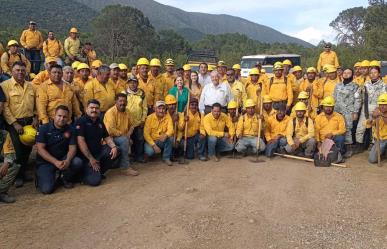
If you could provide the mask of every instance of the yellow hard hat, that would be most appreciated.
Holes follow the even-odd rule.
[[[377,104],[382,105],[387,105],[387,93],[384,93],[382,94],[378,97]]]
[[[274,72],[276,70],[283,70],[283,64],[281,63],[276,63],[273,67]]]
[[[174,64],[175,64],[173,59],[169,58],[165,61],[165,66],[174,66]]]
[[[321,103],[322,106],[331,106],[331,107],[335,106],[335,101],[333,97],[332,96],[329,96],[325,97]]]
[[[90,67],[85,63],[79,63],[79,64],[76,69],[77,69],[77,71],[84,69],[90,69]]]
[[[298,66],[294,66],[292,70],[294,71],[292,72],[301,71],[302,71],[302,67],[301,67],[297,65]]]
[[[327,64],[325,65],[324,65],[322,70],[325,71],[330,67],[335,67],[333,65]]]
[[[74,61],[71,66],[74,70],[77,70],[77,68],[80,63],[79,61]]]
[[[78,32],[77,28],[73,27],[70,29],[70,33],[78,33]]]
[[[309,98],[309,94],[307,92],[303,91],[301,91],[298,96],[298,99],[308,99]]]
[[[307,68],[307,73],[317,73],[317,72],[316,68],[312,67],[308,67],[310,68]]]
[[[259,75],[260,74],[259,69],[254,67],[254,68],[251,69],[249,73],[249,75]]]
[[[241,68],[240,64],[234,64],[232,67],[232,69],[237,70],[241,70]]]
[[[255,105],[254,100],[251,99],[247,99],[245,103],[245,108],[254,107],[255,107]]]
[[[266,70],[264,69],[259,70],[261,71],[261,74],[265,74],[266,72]]]
[[[305,111],[307,110],[307,106],[306,105],[304,102],[297,102],[295,106],[294,105],[294,110],[297,111]]]
[[[102,61],[98,60],[94,60],[91,65],[91,67],[96,68],[100,68],[98,67],[102,66],[103,62],[102,64]]]
[[[183,70],[186,71],[190,71],[191,70],[191,66],[189,64],[185,64],[183,67]]]
[[[337,68],[335,66],[331,66],[331,65],[326,68],[326,73],[332,73],[337,72]]]
[[[370,62],[367,60],[363,60],[361,63],[361,67],[369,67],[370,66]]]
[[[177,103],[176,99],[172,94],[171,96],[170,94],[166,96],[165,99],[165,104],[169,105],[174,104],[175,104]]]
[[[370,62],[369,66],[372,67],[379,67],[380,69],[381,65],[381,62],[376,60],[374,60]]]
[[[127,70],[128,68],[125,64],[121,63],[118,65],[120,70]]]
[[[35,137],[37,133],[36,129],[30,125],[28,125],[23,127],[23,134],[19,135],[20,142],[27,146],[33,146],[35,143]]]
[[[236,101],[230,101],[228,104],[227,108],[229,109],[233,109],[237,108],[237,104]]]
[[[263,103],[272,103],[272,100],[270,96],[268,95],[264,95],[263,98]]]
[[[19,46],[19,43],[15,40],[10,40],[7,45],[8,47],[13,46]]]
[[[150,66],[155,67],[161,67],[161,63],[159,59],[155,58],[153,58],[150,62]]]
[[[36,74],[32,73],[29,74],[30,80],[31,80],[35,78],[36,76]]]
[[[292,62],[288,59],[284,60],[282,63],[283,65],[287,65],[292,66]]]
[[[147,58],[141,57],[143,58],[138,59],[137,64],[137,66],[144,65],[148,65],[149,67],[149,62]]]
[[[57,58],[52,56],[49,56],[45,58],[45,63],[50,64],[48,63],[57,62]]]
[[[357,62],[354,64],[354,68],[359,67],[361,67],[361,62]]]
[[[222,67],[226,66],[226,63],[223,61],[218,61],[217,66],[218,67]]]

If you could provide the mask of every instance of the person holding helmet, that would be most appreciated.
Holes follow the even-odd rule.
[[[300,85],[299,90],[307,92],[309,96],[311,99],[311,106],[315,113],[316,112],[319,106],[320,101],[323,97],[323,86],[320,81],[316,78],[317,74],[317,70],[313,67],[309,67],[306,74],[306,78]]]
[[[21,165],[18,175],[15,181],[15,186],[20,187],[24,185],[24,180],[32,180],[32,177],[26,174],[26,170],[29,157],[32,147],[23,144],[20,140],[19,135],[24,133],[23,126],[32,125],[36,128],[38,125],[38,120],[35,114],[35,92],[31,83],[25,80],[26,73],[26,65],[21,61],[16,61],[12,67],[12,78],[6,81],[1,84],[2,89],[6,97],[6,101],[4,105],[4,117],[7,123],[7,129],[10,134],[13,146],[14,146],[16,154],[16,163]]]
[[[65,58],[65,63],[68,65],[72,64],[75,61],[79,61],[80,53],[80,41],[78,37],[78,32],[77,28],[74,27],[70,29],[69,33],[69,37],[65,39],[64,44],[64,48],[66,59]]]
[[[296,154],[299,156],[304,156],[308,158],[313,158],[314,153],[316,148],[316,141],[314,137],[314,127],[313,120],[306,116],[307,107],[304,102],[297,102],[294,108],[295,114],[296,112],[296,117],[292,118],[288,123],[286,131],[287,146],[286,144],[285,148],[286,152],[290,154]]]
[[[298,101],[297,103],[301,102],[305,104],[307,107],[309,99],[309,95],[307,92],[303,91],[301,91],[298,96]],[[316,120],[315,119],[317,115],[317,114],[313,108],[310,108],[308,111],[307,109],[304,115],[312,120]],[[295,105],[292,109],[290,116],[291,118],[295,118],[297,117],[296,112]]]
[[[339,62],[337,54],[333,51],[331,50],[332,46],[332,44],[330,43],[326,43],[324,46],[324,50],[320,55],[317,64],[317,70],[320,71],[322,70],[324,65],[333,65],[336,69],[339,65]]]
[[[166,83],[166,87],[167,91],[173,87],[176,77],[174,73],[175,71],[175,63],[173,59],[169,58],[165,61],[165,63],[164,64],[166,72],[161,75],[164,77]]]
[[[340,114],[334,111],[335,103],[335,99],[331,96],[327,96],[329,97],[324,98],[321,104],[323,111],[315,118],[315,138],[318,143],[317,147],[320,149],[322,142],[326,139],[333,140],[336,146],[343,156],[345,152],[344,141],[345,143],[345,134],[346,130],[344,117]]]
[[[150,62],[150,71],[148,79],[148,82],[154,85],[155,89],[155,101],[162,100],[164,100],[165,96],[168,94],[168,90],[166,81],[164,77],[162,76],[161,71],[161,63],[159,59],[155,58],[153,58]]]
[[[378,126],[375,127],[373,133],[374,140],[379,139],[380,153],[380,155],[386,155],[387,137],[387,93],[382,93],[378,98],[378,102],[377,100],[378,107],[374,112],[372,115],[374,120],[372,121],[374,124],[378,121]],[[378,163],[378,152],[376,143],[374,143],[369,154],[368,161],[373,164]],[[378,127],[378,130],[376,130],[376,127]]]
[[[226,73],[226,75],[227,81],[223,83],[225,84],[229,84],[231,90],[232,96],[233,94],[233,99],[238,105],[238,110],[241,111],[243,107],[243,102],[246,100],[247,96],[245,87],[243,83],[235,79],[235,70],[233,69],[228,69]]]
[[[109,65],[110,71],[110,80],[114,83],[116,87],[116,91],[119,92],[125,91],[127,82],[121,79],[120,76],[120,69],[118,64],[117,63],[113,63]]]
[[[57,59],[54,57],[46,57],[45,62],[45,70],[38,73],[31,82],[32,82],[33,86],[36,88],[44,82],[48,80],[49,80],[49,76],[51,68],[53,65],[57,65]]]
[[[37,30],[37,26],[36,22],[30,20],[28,29],[24,30],[21,35],[20,40],[20,42],[24,49],[25,54],[27,58],[31,63],[31,72],[37,74],[39,73],[40,69],[41,58],[40,54],[43,46],[43,38],[41,32]]]
[[[273,101],[273,108],[278,110],[278,105],[282,103],[286,105],[286,111],[289,111],[291,106],[293,102],[293,94],[292,81],[288,79],[288,77],[284,75],[284,68],[282,63],[279,62],[274,65],[273,69],[274,73],[274,76],[270,78],[269,83],[265,91],[270,96]]]
[[[337,84],[340,83],[340,79],[338,77],[337,72],[337,68],[333,66],[328,66],[326,72],[327,76],[324,82],[323,89],[323,98],[325,98],[329,96],[333,96],[334,90]]]
[[[15,62],[20,61],[22,61],[26,66],[26,72],[28,75],[31,71],[31,66],[30,62],[24,55],[19,52],[19,43],[15,40],[10,40],[7,45],[8,49],[8,51],[4,52],[1,57],[1,64],[2,72],[6,74],[10,77],[12,77],[12,66]]]
[[[255,102],[251,99],[247,99],[245,103],[245,107],[246,113],[240,117],[237,123],[236,128],[236,136],[238,140],[235,146],[236,152],[246,155],[249,150],[256,155],[257,151],[257,138],[259,126],[259,120],[261,116],[256,114],[255,107],[256,107]],[[260,153],[261,152],[265,151],[265,144],[262,138],[260,138],[259,149]]]
[[[137,86],[145,92],[148,108],[148,115],[152,113],[153,113],[154,109],[155,99],[155,86],[152,82],[148,80],[149,75],[148,70],[149,72],[149,63],[148,59],[144,58],[140,58],[137,62],[138,72],[138,76],[139,86]]]

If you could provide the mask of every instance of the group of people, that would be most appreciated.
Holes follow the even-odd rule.
[[[77,55],[68,56],[62,61],[60,57],[46,56],[44,69],[29,81],[29,60],[22,56],[13,57],[12,65],[7,62],[9,78],[0,84],[0,112],[4,120],[0,136],[3,147],[4,161],[0,168],[0,202],[12,203],[16,200],[7,193],[12,184],[19,187],[32,178],[26,171],[33,146],[36,142],[35,179],[36,187],[44,194],[52,194],[58,185],[71,189],[77,181],[92,186],[98,186],[104,178],[106,170],[118,168],[123,175],[137,176],[139,172],[132,166],[134,162],[143,164],[159,153],[165,165],[172,166],[175,161],[198,158],[202,161],[218,162],[223,154],[231,152],[245,155],[263,153],[268,157],[273,157],[276,153],[289,154],[311,158],[321,149],[323,143],[329,140],[344,157],[367,150],[376,137],[383,155],[387,145],[387,86],[380,74],[380,61],[363,61],[348,69],[340,68],[337,57],[328,43],[319,60],[317,69],[311,66],[305,70],[288,60],[274,63],[272,76],[263,72],[259,64],[251,69],[247,78],[240,77],[240,65],[236,64],[229,68],[224,61],[219,61],[215,70],[209,72],[208,64],[204,62],[199,65],[199,72],[193,71],[188,64],[176,69],[174,59],[168,59],[162,64],[158,58],[141,58],[130,69],[124,64],[113,63],[108,66],[97,59],[80,61]],[[369,153],[369,162],[376,163],[380,153],[375,143]],[[12,54],[16,43],[9,41],[7,53]],[[67,49],[73,48],[75,41],[67,41]],[[27,50],[34,47],[22,43]],[[76,34],[74,27],[69,33]],[[28,37],[28,33],[21,36]]]

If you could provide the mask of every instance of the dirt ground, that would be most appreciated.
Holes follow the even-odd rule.
[[[387,164],[381,168],[368,165],[364,155],[358,155],[347,162],[351,169],[333,168],[316,168],[310,163],[278,158],[272,159],[263,158],[267,162],[259,164],[250,163],[248,158],[237,160],[222,158],[220,163],[192,161],[187,165],[165,166],[158,162],[138,166],[141,175],[137,177],[124,177],[115,170],[110,171],[102,185],[95,188],[79,185],[71,190],[59,189],[54,195],[44,196],[38,193],[30,183],[24,188],[10,191],[19,199],[14,205],[0,205],[0,249],[15,248],[27,249],[38,248],[177,248],[244,248],[307,248],[380,249],[387,248]]]

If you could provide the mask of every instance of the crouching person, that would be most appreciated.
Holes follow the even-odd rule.
[[[11,138],[9,134],[7,134],[3,147],[4,159],[4,163],[0,167],[0,202],[7,203],[12,203],[16,201],[16,198],[8,194],[8,190],[12,185],[20,169],[21,165],[16,163],[16,154],[12,144]],[[2,140],[4,135],[4,134],[2,131],[0,135]]]
[[[219,159],[217,156],[220,152],[226,152],[234,150],[233,138],[235,134],[235,129],[231,119],[225,114],[221,112],[222,106],[218,103],[214,103],[212,107],[211,113],[207,114],[204,118],[203,123],[205,131],[208,137],[207,139],[208,147],[208,157],[218,163]],[[228,132],[224,132],[227,126]]]
[[[238,140],[235,147],[238,153],[242,153],[245,156],[250,149],[252,153],[257,153],[258,137],[258,133],[261,132],[259,125],[263,126],[262,120],[264,116],[260,116],[255,113],[255,102],[251,99],[247,99],[245,104],[246,114],[240,117],[237,124],[236,133]],[[265,144],[262,138],[260,138],[259,145],[259,152],[265,151]]]
[[[288,122],[286,139],[288,144],[285,147],[286,152],[290,154],[296,154],[299,156],[304,156],[312,159],[316,148],[316,141],[314,138],[314,128],[313,119],[306,117],[306,113],[307,107],[304,102],[298,102],[293,108],[297,117]]]
[[[374,140],[376,140],[379,136],[380,142],[380,152],[381,156],[386,154],[387,142],[387,117],[387,104],[387,94],[385,93],[381,95],[380,95],[377,102],[378,106],[377,110],[373,113],[374,122],[379,122],[378,126],[379,130],[377,131],[375,126],[374,133]],[[377,145],[374,143],[369,154],[368,161],[371,163],[378,163]],[[379,134],[376,133],[378,132]]]
[[[109,169],[116,168],[120,158],[119,150],[113,140],[109,135],[107,130],[104,124],[100,118],[100,104],[98,100],[94,99],[90,99],[87,103],[86,108],[86,114],[77,120],[76,125],[77,144],[81,153],[81,157],[85,165],[83,172],[83,182],[91,186],[99,186],[103,177],[104,179],[104,173]]]
[[[174,129],[172,120],[170,116],[166,114],[166,106],[164,101],[157,101],[155,105],[155,112],[148,116],[145,122],[144,131],[145,144],[144,149],[146,155],[151,157],[156,154],[163,152],[162,156],[163,162],[169,166],[173,165],[170,159],[171,157],[173,142]]]
[[[75,156],[77,151],[74,130],[67,124],[69,120],[69,111],[68,106],[60,105],[56,108],[55,113],[54,120],[39,127],[38,133],[36,137],[37,149],[36,166],[37,186],[41,193],[45,194],[49,194],[53,193],[57,184],[57,180],[61,180],[65,188],[72,188],[76,177],[83,169],[83,164],[81,159]],[[57,171],[60,171],[61,179],[56,179],[56,175]]]

